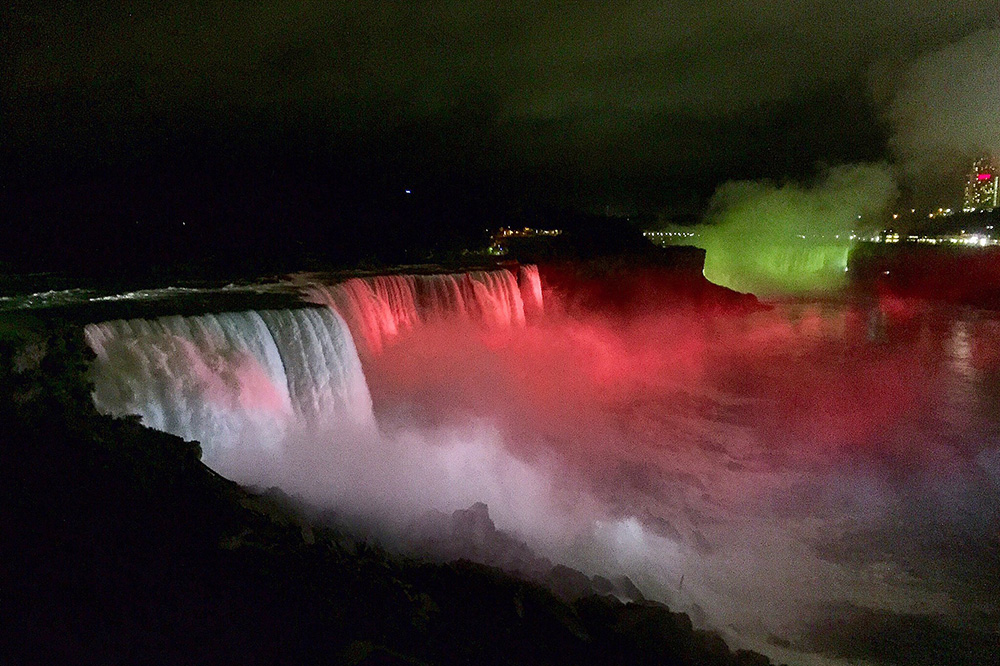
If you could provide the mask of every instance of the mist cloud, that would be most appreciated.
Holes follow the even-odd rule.
[[[896,182],[912,190],[915,202],[951,206],[961,196],[962,176],[972,160],[984,155],[1000,155],[1000,28],[982,30],[904,64],[874,66],[871,77],[875,98],[882,104],[892,128],[891,144],[894,160],[891,164],[855,164],[829,169],[815,184],[775,184],[767,181],[726,183],[716,191],[696,243],[707,250],[706,277],[721,284],[761,295],[829,290],[843,287],[852,230],[871,230],[872,217],[886,211],[898,198]]]
[[[829,663],[809,651],[856,655],[841,633],[823,630],[830,614],[846,606],[883,617],[961,626],[980,611],[995,618],[996,526],[1000,511],[996,459],[997,414],[982,407],[996,402],[1000,325],[982,315],[952,320],[932,311],[916,311],[904,326],[883,332],[892,344],[870,338],[875,313],[849,306],[786,306],[741,317],[714,316],[694,308],[607,314],[581,311],[546,293],[546,314],[524,326],[481,327],[463,318],[436,317],[398,335],[359,365],[336,317],[313,309],[108,323],[87,328],[101,360],[95,369],[98,404],[115,413],[137,411],[151,424],[205,440],[205,462],[229,478],[263,487],[275,485],[341,517],[351,528],[396,543],[407,543],[407,528],[427,510],[454,511],[484,500],[497,527],[526,542],[537,554],[593,574],[630,576],[646,595],[690,613],[698,624],[720,629],[736,644],[766,651],[782,661]],[[833,171],[813,190],[744,184],[724,203],[779,199],[791,210],[825,214],[882,191],[885,174],[851,169]],[[266,388],[290,386],[307,407],[324,396],[321,410],[260,409],[287,398]],[[191,345],[149,333],[165,325]],[[271,321],[269,337],[253,323],[263,316]],[[280,339],[283,356],[265,344]],[[878,644],[861,650],[880,657]],[[328,327],[304,326],[320,317]]]
[[[883,348],[868,339],[870,313],[849,308],[797,307],[738,320],[712,320],[691,312],[637,313],[625,319],[559,312],[552,298],[546,320],[501,334],[456,334],[449,324],[416,331],[371,360],[365,371],[385,435],[418,447],[413,460],[438,460],[434,450],[486,451],[431,500],[488,495],[498,528],[511,530],[546,556],[596,574],[627,573],[647,593],[729,633],[731,639],[791,661],[810,659],[797,650],[832,649],[812,633],[840,603],[871,609],[888,617],[936,614],[952,624],[966,622],[969,600],[987,592],[976,580],[996,550],[989,528],[998,508],[992,468],[984,463],[996,448],[976,435],[985,425],[971,402],[938,399],[941,382],[968,361],[989,373],[998,369],[987,347],[998,329],[986,322],[951,329],[930,323],[924,333]],[[829,175],[825,183],[829,206],[841,207],[886,175],[847,172]],[[424,464],[406,464],[399,478],[404,496],[423,473]],[[941,438],[931,423],[940,416],[962,423],[951,442]],[[766,638],[773,635],[791,641],[797,651],[783,653]],[[970,337],[975,358],[963,360],[955,343]],[[770,196],[809,197],[775,188]],[[954,545],[939,551],[936,533]]]
[[[705,224],[697,229],[699,236],[691,240],[707,251],[705,274],[711,281],[736,289],[761,295],[836,290],[846,282],[845,272],[852,231],[861,225],[859,220],[879,212],[892,203],[896,195],[895,179],[887,165],[850,165],[830,169],[814,184],[804,186],[793,183],[779,185],[767,182],[730,182],[719,188],[711,201]]]
[[[887,113],[894,130],[892,147],[904,171],[918,176],[956,160],[969,161],[985,154],[1000,155],[1000,27],[975,33],[958,42],[923,56],[908,66],[896,84]]]

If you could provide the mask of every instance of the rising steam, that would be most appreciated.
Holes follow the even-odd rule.
[[[707,251],[705,276],[719,284],[761,295],[816,293],[836,290],[844,285],[851,230],[872,231],[871,216],[877,216],[895,202],[897,181],[914,191],[916,200],[952,207],[962,191],[962,175],[975,158],[1000,153],[1000,27],[975,32],[964,39],[904,65],[874,67],[872,78],[874,95],[882,105],[893,132],[890,142],[896,162],[891,165],[858,164],[833,168],[812,185],[736,182],[725,183],[714,194],[706,220],[693,241]]]
[[[894,130],[892,146],[905,172],[914,177],[923,176],[955,159],[968,161],[985,154],[1000,156],[1000,35],[1000,27],[975,33],[964,39],[941,50],[927,54],[908,66],[891,86],[892,95],[887,114]]]
[[[768,182],[729,182],[718,189],[711,202],[706,224],[700,228],[695,242],[707,251],[705,274],[709,280],[737,290],[762,295],[781,293],[812,293],[837,289],[844,284],[852,231],[860,226],[859,219],[879,212],[892,201],[896,193],[895,181],[886,165],[855,165],[829,169],[818,182],[810,186],[792,184],[778,185]]]

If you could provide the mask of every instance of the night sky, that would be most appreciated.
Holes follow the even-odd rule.
[[[264,248],[281,241],[339,243],[360,255],[395,238],[400,246],[452,235],[470,241],[485,228],[528,210],[560,209],[669,215],[699,212],[718,185],[731,179],[807,179],[825,165],[886,161],[896,164],[905,188],[931,180],[910,127],[934,77],[920,68],[957,50],[996,56],[998,13],[994,0],[896,2],[889,0],[734,1],[725,3],[628,1],[594,3],[514,0],[501,3],[464,0],[313,2],[89,2],[12,2],[0,10],[0,78],[5,240],[29,264],[48,242],[70,246],[130,225],[167,228],[186,222],[182,246],[222,244],[235,233]],[[932,146],[937,178],[981,148],[951,143],[945,151]],[[980,71],[986,102],[997,99],[999,69]]]

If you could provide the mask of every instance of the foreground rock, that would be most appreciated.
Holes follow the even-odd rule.
[[[467,561],[423,562],[392,557],[376,546],[312,522],[280,497],[253,495],[202,466],[198,445],[145,429],[133,419],[115,420],[94,412],[85,379],[88,357],[83,341],[59,328],[39,326],[0,338],[0,418],[6,434],[0,462],[4,490],[2,583],[6,632],[0,650],[11,663],[88,663],[605,664],[767,664],[761,655],[731,652],[716,635],[694,630],[688,617],[647,601],[626,602],[596,587],[616,584],[561,570],[549,580],[562,597],[540,583]],[[451,517],[454,528],[475,546],[500,539],[483,505]],[[508,543],[505,558],[529,557],[514,543]]]

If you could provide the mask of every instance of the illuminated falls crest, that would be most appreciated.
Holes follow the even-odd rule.
[[[521,271],[522,285],[507,269],[448,275],[401,275],[351,279],[336,285],[312,285],[306,289],[308,298],[328,306],[268,311],[231,312],[193,316],[170,316],[149,320],[118,320],[86,325],[85,338],[96,355],[93,371],[95,405],[102,412],[117,415],[138,414],[147,426],[202,443],[207,460],[223,448],[274,447],[296,427],[375,428],[372,404],[355,341],[367,352],[377,353],[387,341],[423,322],[455,317],[477,322],[487,327],[521,325],[526,320],[523,292],[530,295],[530,312],[541,311],[541,290],[537,270],[527,266]]]
[[[421,323],[453,318],[470,320],[489,327],[519,325],[524,323],[526,309],[535,314],[541,311],[541,289],[536,266],[520,269],[521,284],[508,270],[478,271],[456,274],[396,275],[354,278],[332,286],[314,285],[307,290],[307,296],[312,301],[330,306],[342,314],[363,351],[378,352],[395,337]],[[523,293],[528,295],[531,305],[527,309]]]

